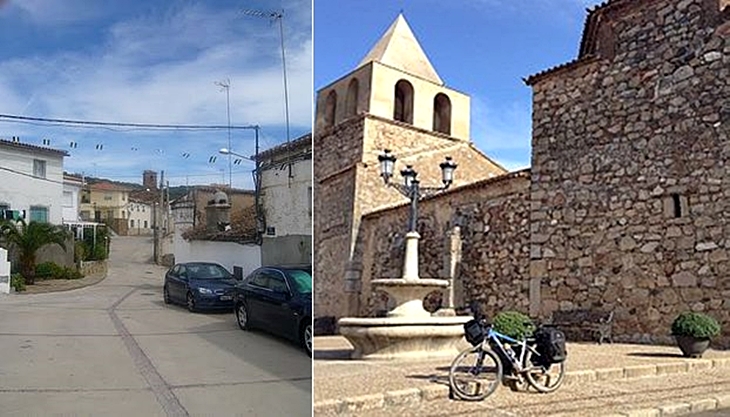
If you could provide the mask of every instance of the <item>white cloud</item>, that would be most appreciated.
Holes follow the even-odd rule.
[[[0,91],[9,90],[11,99],[0,105],[5,112],[22,112],[83,119],[173,123],[225,122],[225,95],[219,92],[213,81],[227,78],[231,80],[231,118],[235,123],[284,124],[284,104],[281,64],[277,30],[261,36],[258,30],[237,31],[235,26],[244,24],[228,13],[194,5],[155,19],[148,17],[120,23],[112,27],[105,49],[94,54],[62,51],[52,55],[18,59],[0,63]],[[287,67],[290,89],[290,115],[294,125],[309,125],[311,121],[311,40],[303,43],[289,43]],[[36,98],[26,110],[26,103],[33,94]]]
[[[11,0],[9,4],[12,11],[38,24],[47,25],[67,24],[92,19],[101,16],[105,14],[105,9],[101,6],[100,2],[90,2],[82,0],[55,0],[51,1],[45,0]]]

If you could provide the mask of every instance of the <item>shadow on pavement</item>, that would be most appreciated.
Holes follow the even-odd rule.
[[[349,360],[350,356],[353,351],[352,349],[335,349],[317,350],[315,345],[313,353],[314,359],[319,360]]]
[[[311,360],[304,350],[295,342],[258,330],[241,331],[237,325],[233,315],[230,320],[230,326],[231,332],[220,332],[220,323],[213,323],[188,329],[207,342],[229,352],[244,362],[274,375],[283,381],[300,381],[304,379],[311,379],[312,375]],[[210,332],[212,327],[217,332]],[[300,387],[301,383],[292,385]]]

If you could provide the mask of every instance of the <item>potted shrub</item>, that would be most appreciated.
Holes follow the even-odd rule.
[[[685,357],[700,358],[709,346],[711,338],[718,336],[720,332],[720,327],[717,321],[713,318],[705,314],[697,312],[686,311],[680,314],[674,321],[671,326],[672,334],[676,339],[678,345]]]
[[[535,328],[529,316],[517,311],[508,311],[499,313],[494,317],[493,324],[493,328],[498,332],[515,339],[521,340],[528,335],[530,335]]]

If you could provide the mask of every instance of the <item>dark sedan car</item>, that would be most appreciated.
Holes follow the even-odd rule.
[[[164,303],[184,303],[191,312],[206,309],[233,309],[233,300],[230,290],[237,282],[227,269],[217,263],[192,262],[178,264],[169,269],[165,276],[163,291]]]
[[[254,271],[241,281],[233,291],[236,316],[239,327],[244,330],[257,327],[300,343],[308,355],[312,355],[312,286],[311,265],[304,266],[269,266],[260,268]]]

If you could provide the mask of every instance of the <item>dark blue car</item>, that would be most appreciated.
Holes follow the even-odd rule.
[[[233,291],[236,316],[239,327],[244,330],[257,327],[300,343],[308,355],[312,355],[312,287],[311,264],[302,266],[269,266],[260,268],[254,271],[237,284]]]
[[[163,291],[164,303],[184,303],[191,312],[206,309],[229,310],[233,308],[233,298],[229,291],[237,282],[227,269],[216,263],[191,262],[178,264],[169,269],[165,276]]]

